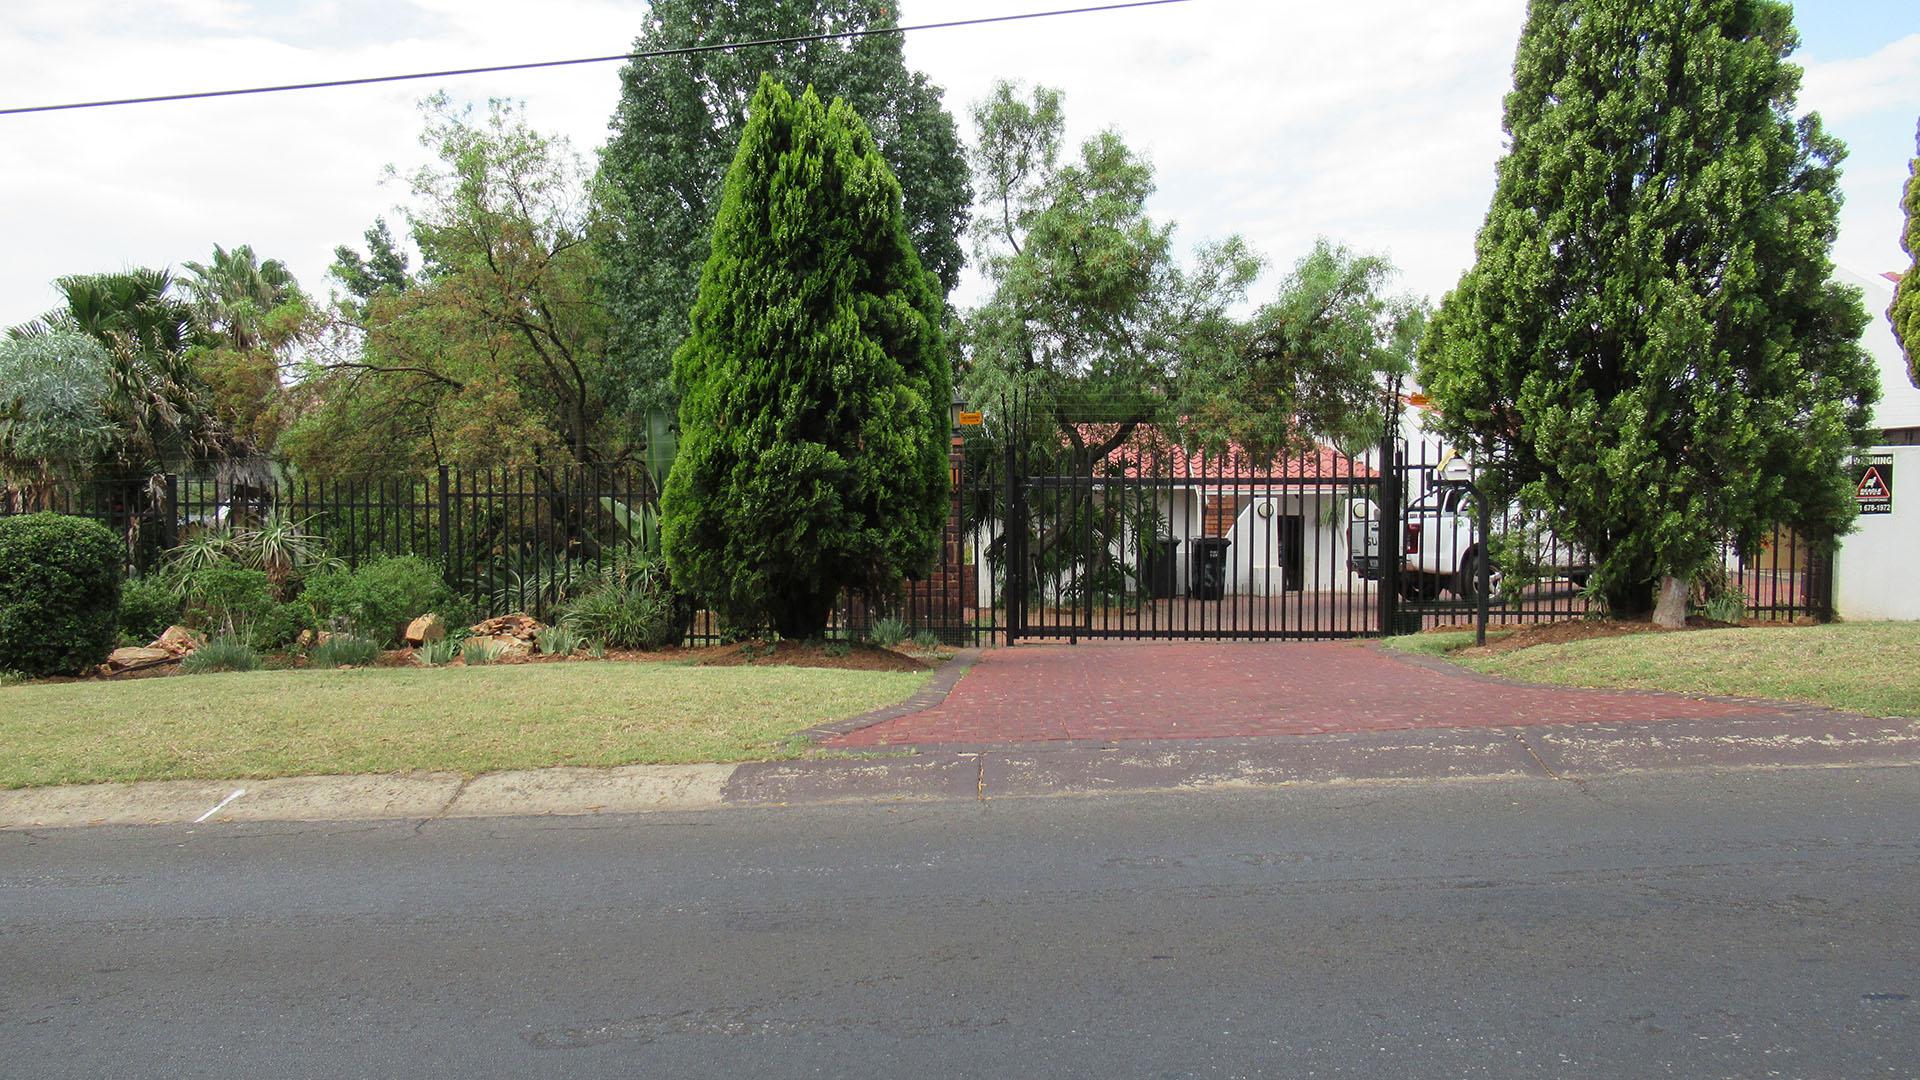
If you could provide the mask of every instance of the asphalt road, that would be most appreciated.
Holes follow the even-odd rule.
[[[618,1077],[1915,1076],[1920,1056],[1920,768],[1859,768],[1767,773],[1631,775],[1580,784],[1546,780],[1333,786],[1252,792],[712,812],[608,819],[525,819],[358,826],[243,825],[0,833],[0,1075],[23,1077]]]

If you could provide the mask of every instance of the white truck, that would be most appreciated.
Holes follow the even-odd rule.
[[[1477,561],[1479,552],[1476,515],[1471,495],[1461,486],[1434,486],[1402,511],[1400,543],[1396,545],[1400,561],[1399,592],[1409,600],[1434,600],[1445,590],[1466,602],[1478,601]],[[1350,569],[1367,580],[1380,580],[1383,562],[1379,538],[1381,524],[1376,508],[1356,500],[1348,530]],[[1546,576],[1568,579],[1577,589],[1585,586],[1591,562],[1580,550],[1542,531],[1535,534],[1531,562]],[[1488,568],[1492,595],[1499,596],[1501,571],[1495,566]],[[1494,515],[1494,528],[1499,529],[1502,515]]]

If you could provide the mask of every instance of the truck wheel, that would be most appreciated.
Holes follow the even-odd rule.
[[[1477,548],[1467,550],[1462,559],[1459,568],[1453,577],[1453,593],[1463,601],[1470,603],[1477,603],[1479,599],[1479,584],[1477,572],[1479,553]],[[1489,583],[1493,594],[1497,595],[1499,587],[1498,570],[1489,566]]]

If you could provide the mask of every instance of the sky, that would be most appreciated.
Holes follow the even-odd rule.
[[[1469,264],[1503,143],[1500,117],[1524,0],[1375,0],[1338,4],[1275,0],[1193,0],[1163,7],[909,35],[907,62],[932,77],[966,131],[968,109],[1001,78],[1062,88],[1072,141],[1111,127],[1155,163],[1159,188],[1150,208],[1188,245],[1239,233],[1270,261],[1254,300],[1321,236],[1391,258],[1402,271],[1399,288],[1437,301]],[[50,280],[64,274],[208,260],[213,245],[251,244],[260,256],[283,259],[309,291],[324,297],[334,245],[353,242],[406,194],[381,178],[389,163],[405,171],[425,162],[417,100],[439,88],[458,100],[519,99],[535,127],[564,135],[590,160],[618,96],[617,63],[367,87],[0,118],[0,327],[29,320],[56,303]],[[647,5],[635,0],[253,0],[9,0],[0,30],[0,107],[610,54],[629,49]],[[1837,262],[1866,276],[1902,268],[1899,201],[1920,115],[1920,7],[1909,0],[1820,0],[1796,5],[1806,77],[1801,101],[1850,145]],[[904,24],[1081,5],[1067,0],[901,0]],[[982,284],[970,276],[956,300],[977,300]]]

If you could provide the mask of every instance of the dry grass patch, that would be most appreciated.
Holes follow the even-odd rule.
[[[504,769],[747,760],[797,756],[806,749],[796,735],[811,727],[897,703],[919,690],[927,674],[772,667],[699,668],[680,664],[606,662],[464,668],[254,672],[135,680],[24,684],[0,689],[0,787],[160,779],[232,779],[295,775],[448,771],[472,775]]]

